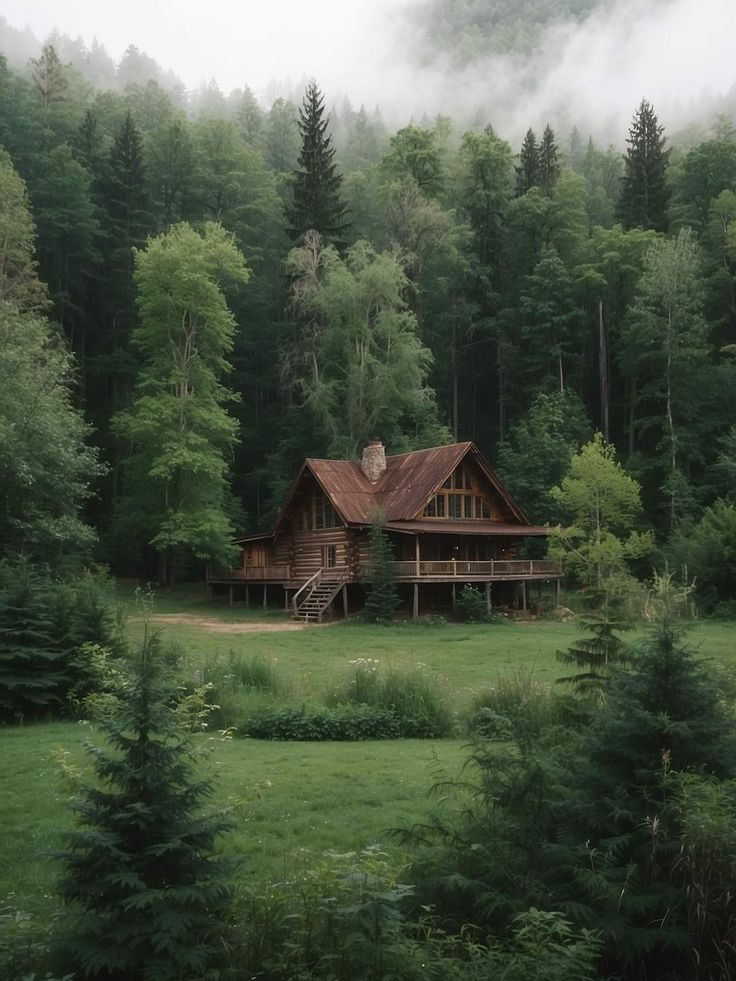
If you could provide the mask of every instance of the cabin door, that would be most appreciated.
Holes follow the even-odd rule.
[[[246,551],[246,566],[250,568],[257,567],[262,567],[267,564],[266,557],[266,546],[263,544],[249,545]]]

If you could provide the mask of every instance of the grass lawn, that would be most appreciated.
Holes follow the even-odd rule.
[[[343,743],[275,743],[202,737],[211,743],[202,767],[214,769],[215,803],[231,807],[236,830],[223,840],[223,849],[243,859],[241,874],[245,879],[279,880],[287,870],[309,862],[309,855],[331,850],[342,852],[356,850],[378,842],[398,857],[403,851],[387,832],[426,819],[431,812],[459,806],[457,802],[432,799],[429,791],[437,780],[458,775],[468,752],[462,740]],[[89,773],[84,741],[100,744],[101,734],[92,727],[69,721],[0,729],[0,782],[3,788],[2,843],[0,850],[0,904],[41,915],[56,906],[52,888],[57,865],[49,854],[62,846],[62,832],[74,821],[69,808],[74,778],[64,774]]]
[[[325,850],[352,851],[378,841],[399,852],[386,830],[420,821],[439,808],[460,807],[459,801],[430,799],[429,790],[440,777],[457,776],[468,753],[464,740],[339,743],[276,743],[202,736],[213,749],[206,766],[216,766],[217,802],[231,806],[237,827],[222,846],[244,858],[243,876],[250,879],[279,878],[285,869]],[[555,659],[555,650],[569,645],[579,634],[574,624],[535,621],[494,625],[423,625],[410,622],[381,627],[349,622],[291,632],[222,633],[191,622],[168,624],[162,628],[164,639],[182,646],[184,671],[193,671],[232,652],[272,659],[293,696],[320,695],[344,679],[353,660],[369,657],[394,667],[422,665],[437,679],[457,712],[467,707],[473,692],[496,682],[500,674],[526,672],[548,685],[565,670]],[[60,832],[72,822],[68,804],[72,791],[58,758],[63,751],[67,766],[87,768],[82,742],[99,738],[93,726],[69,722],[0,728],[0,786],[2,790],[2,843],[0,847],[0,904],[41,913],[54,907],[52,884],[56,866],[47,854],[61,845]],[[263,611],[207,605],[202,591],[184,590],[156,601],[155,612],[197,617],[227,625],[263,619]],[[705,621],[691,628],[689,642],[718,663],[734,666],[734,625]],[[120,596],[131,605],[130,634],[135,639],[143,632],[128,588]],[[264,622],[271,628],[286,616],[271,610]]]

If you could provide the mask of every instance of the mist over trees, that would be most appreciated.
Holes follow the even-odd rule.
[[[421,119],[392,131],[376,109],[330,104],[314,80],[300,99],[276,98],[268,108],[247,87],[225,96],[213,81],[191,94],[132,44],[116,65],[102,47],[55,34],[23,62],[0,62],[0,142],[5,152],[6,222],[4,298],[53,323],[58,345],[75,376],[67,391],[88,476],[73,482],[76,516],[113,569],[156,568],[165,579],[162,549],[174,548],[177,574],[197,574],[201,560],[224,558],[231,533],[267,527],[295,468],[305,455],[351,455],[379,428],[390,452],[453,439],[474,439],[498,466],[537,521],[566,519],[550,492],[593,430],[600,430],[642,489],[643,517],[661,548],[733,491],[725,477],[732,454],[736,271],[736,132],[730,119],[704,120],[687,144],[672,135],[646,98],[634,107],[626,151],[600,145],[581,128],[558,129],[553,121],[530,120],[524,137],[511,145],[485,115],[471,128],[447,116]],[[203,295],[189,303],[172,283],[201,246],[215,235],[230,243],[249,277],[227,287],[227,324],[219,354],[194,345],[208,382],[194,386],[198,408],[174,441],[166,435],[165,413],[145,406],[175,402],[183,347],[172,340],[168,369],[143,339],[154,329],[143,270],[168,241],[181,262],[168,278],[170,318],[209,308]],[[426,5],[417,16],[436,29],[440,15],[462,51],[467,44],[468,5]],[[584,18],[596,5],[540,13],[529,33],[494,41],[519,51],[562,14]],[[222,411],[209,458],[181,460],[187,440],[202,438]],[[209,527],[195,516],[200,503],[216,500],[219,519]],[[211,493],[197,477],[199,504],[185,488],[187,471],[209,475]],[[499,8],[494,25],[512,27],[512,11]],[[528,452],[542,457],[534,474],[523,464]],[[157,484],[164,490],[164,511],[153,505]],[[3,37],[19,41],[5,24]]]

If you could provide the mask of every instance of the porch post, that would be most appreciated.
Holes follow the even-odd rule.
[[[246,608],[249,608],[250,604],[249,586],[246,582],[245,591],[245,602]]]
[[[452,584],[452,609],[453,615],[455,615],[456,609],[456,584],[454,581]]]
[[[487,581],[485,584],[485,588],[486,610],[488,615],[491,615],[492,611],[491,581]]]
[[[419,611],[419,597],[418,588],[419,584],[415,582],[413,589],[413,618],[414,620],[418,619]]]
[[[284,589],[285,604],[284,607],[285,611],[288,611],[289,607],[289,601],[288,588],[285,584]]]
[[[233,586],[229,585],[228,589],[229,597],[229,606],[233,606]]]
[[[560,606],[561,583],[560,578],[556,578],[556,606]]]
[[[418,578],[420,575],[420,548],[419,535],[417,534],[415,538],[415,553],[416,575]]]
[[[268,583],[264,582],[263,595],[263,608],[265,609],[267,606],[267,584]]]
[[[526,580],[522,580],[522,610],[525,611],[527,610],[527,585]]]
[[[343,583],[342,591],[343,607],[343,611],[345,619],[349,618],[348,617],[348,602],[347,585]]]

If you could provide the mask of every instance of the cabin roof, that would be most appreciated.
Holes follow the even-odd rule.
[[[525,513],[512,499],[507,489],[489,465],[474,443],[468,441],[394,455],[386,456],[386,469],[375,484],[368,480],[358,462],[308,458],[292,488],[279,518],[278,526],[306,470],[310,471],[345,523],[349,525],[370,525],[376,506],[383,512],[386,522],[412,521],[438,489],[466,456],[471,456],[505,503],[512,518],[517,520],[519,524],[531,527]]]
[[[518,524],[469,520],[465,519],[459,520],[420,520],[386,522],[383,526],[386,530],[411,534],[442,534],[482,536],[506,536],[511,535],[518,536],[522,527]],[[543,526],[524,525],[523,530],[524,536],[548,536],[548,529]]]

